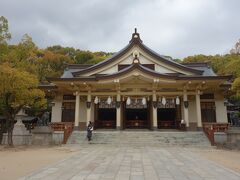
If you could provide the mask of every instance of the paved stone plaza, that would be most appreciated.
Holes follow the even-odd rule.
[[[66,146],[78,151],[80,152],[71,157],[33,173],[26,177],[21,178],[21,180],[25,179],[44,180],[63,180],[67,179],[76,180],[98,180],[96,179],[105,180],[110,180],[114,179],[125,180],[131,179],[132,180],[141,180],[145,179],[150,180],[181,180],[185,179],[200,180],[202,179],[207,180],[240,180],[240,174],[236,173],[213,162],[207,160],[200,157],[188,148],[178,147],[150,147],[132,146],[124,147],[120,146],[118,147],[111,145],[97,145],[89,144],[81,147],[78,145],[72,145]]]

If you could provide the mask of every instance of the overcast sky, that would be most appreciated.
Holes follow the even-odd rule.
[[[29,34],[37,45],[42,48],[53,45],[69,46],[85,50],[114,52],[118,51],[126,45],[129,41],[132,33],[136,26],[144,43],[158,53],[164,55],[169,55],[175,58],[182,58],[190,55],[199,54],[223,54],[228,52],[240,37],[240,0],[37,0],[0,0],[0,14],[8,18],[10,31],[12,35],[11,43],[17,43],[25,33]]]

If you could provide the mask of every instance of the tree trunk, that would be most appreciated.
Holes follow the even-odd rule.
[[[0,130],[0,144],[2,144],[3,136],[3,132],[1,128]]]
[[[8,129],[7,133],[8,131],[8,146],[12,147],[13,145],[13,141],[12,136],[13,138],[13,133],[14,121],[10,120]]]

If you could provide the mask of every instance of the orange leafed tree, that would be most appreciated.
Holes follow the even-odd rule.
[[[10,67],[7,63],[0,65],[0,105],[1,111],[7,119],[6,124],[8,136],[8,145],[13,146],[12,136],[15,120],[16,114],[23,108],[27,106],[36,106],[43,107],[46,105],[46,101],[44,92],[37,88],[38,86],[38,80],[36,76],[25,71]]]

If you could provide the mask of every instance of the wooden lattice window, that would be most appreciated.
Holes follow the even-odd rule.
[[[74,122],[75,116],[75,102],[63,102],[62,107],[62,122]]]
[[[215,102],[201,102],[201,110],[202,122],[216,122],[216,113]]]
[[[110,103],[112,104],[109,104],[105,101],[101,101],[99,104],[98,108],[103,109],[109,109],[116,108],[116,102],[114,101]]]
[[[166,104],[164,105],[160,102],[158,102],[157,107],[160,108],[175,108],[176,107],[175,100],[174,98],[170,98],[172,99],[169,98],[167,99],[166,100]]]
[[[63,100],[75,100],[77,98],[73,95],[69,94],[65,95],[63,95]]]
[[[204,94],[200,95],[200,99],[214,99],[214,94],[210,93],[206,94]]]
[[[126,104],[126,108],[129,109],[140,109],[147,108],[147,103],[143,105],[142,103],[142,99],[131,99],[131,104],[129,105]]]

